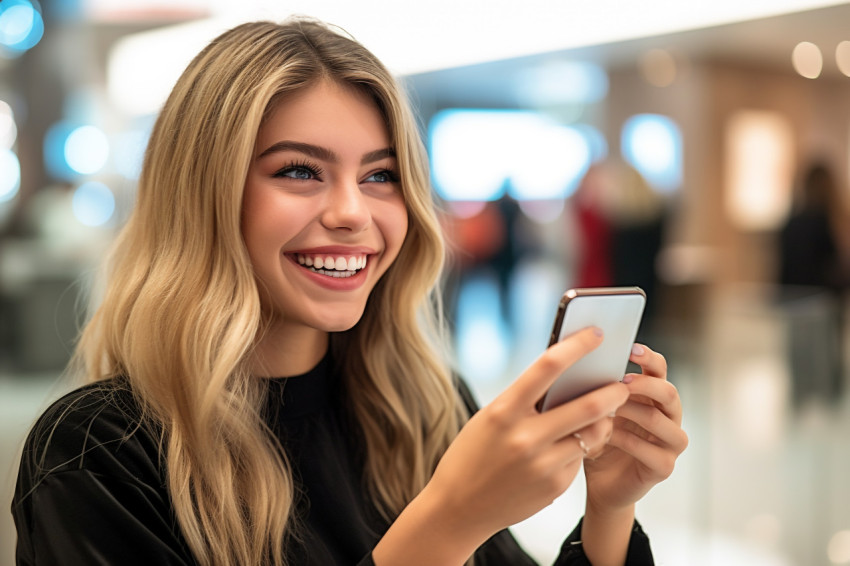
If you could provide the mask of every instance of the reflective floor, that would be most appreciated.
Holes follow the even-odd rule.
[[[700,324],[659,323],[651,345],[667,354],[671,379],[678,387],[685,406],[685,427],[691,442],[671,478],[654,489],[638,506],[639,517],[651,537],[658,564],[706,566],[812,566],[850,563],[850,482],[846,481],[850,467],[850,402],[830,379],[828,342],[833,335],[825,324],[834,308],[816,297],[778,305],[771,290],[753,287],[713,292]],[[482,403],[490,400],[539,352],[550,330],[552,305],[564,283],[540,265],[514,280],[512,309],[514,324],[508,325],[493,318],[498,298],[485,284],[469,294],[486,303],[460,305],[455,319],[460,363]],[[0,376],[0,486],[3,490],[3,509],[8,509],[21,440],[35,415],[64,390],[53,375]],[[581,513],[583,491],[581,478],[552,506],[514,528],[517,537],[541,563],[549,562]],[[0,513],[0,565],[13,564],[15,534],[7,511]],[[805,374],[792,379],[791,367],[809,368]],[[850,348],[846,342],[840,350],[846,359]]]

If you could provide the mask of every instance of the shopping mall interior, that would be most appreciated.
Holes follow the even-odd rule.
[[[483,405],[502,392],[546,347],[558,301],[566,289],[579,286],[639,285],[649,299],[638,339],[664,354],[684,406],[684,426],[690,441],[673,474],[638,503],[637,514],[651,538],[657,564],[708,566],[800,566],[850,564],[850,444],[850,396],[850,300],[850,2],[715,2],[715,8],[676,7],[668,2],[573,2],[559,9],[540,1],[473,3],[468,10],[443,0],[408,9],[392,3],[362,1],[381,17],[366,18],[341,0],[322,0],[299,11],[340,25],[382,58],[402,82],[416,111],[450,250],[443,288],[457,366]],[[0,484],[4,509],[9,509],[23,439],[38,414],[74,384],[64,370],[97,288],[96,272],[110,243],[132,209],[144,148],[159,107],[189,58],[220,31],[247,18],[285,19],[289,14],[270,2],[246,2],[242,11],[216,0],[1,0],[0,11]],[[554,504],[512,528],[519,541],[542,565],[552,561],[564,536],[584,510],[581,478]],[[15,530],[9,512],[0,513],[0,564],[14,564]],[[815,200],[818,238],[791,232],[792,220]]]

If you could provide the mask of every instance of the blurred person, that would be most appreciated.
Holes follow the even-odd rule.
[[[608,171],[603,162],[598,162],[591,165],[582,178],[575,192],[570,199],[572,218],[576,226],[575,259],[575,287],[604,287],[613,285],[613,276],[611,262],[611,225],[604,209],[608,188],[611,181]]]
[[[610,252],[612,283],[617,286],[639,286],[646,292],[647,298],[641,333],[652,326],[658,299],[658,281],[656,265],[663,241],[666,218],[666,205],[664,197],[653,189],[637,169],[627,162],[619,160],[606,163],[608,174],[608,184],[602,195],[602,206],[610,228]]]
[[[495,272],[491,273],[488,266],[507,244],[509,236],[505,220],[495,202],[473,202],[453,203],[440,218],[450,257],[443,279],[444,311],[448,322],[454,327],[457,321],[458,301],[462,287],[473,277],[482,275],[495,277]]]
[[[652,324],[657,300],[657,284],[656,261],[662,245],[666,213],[666,204],[663,197],[654,190],[637,170],[625,161],[610,158],[592,164],[583,177],[573,198],[573,215],[577,228],[579,245],[575,283],[576,287],[639,286],[647,293],[647,301],[641,331],[641,338]]]
[[[448,276],[444,278],[445,311],[450,321],[454,322],[461,287],[470,280],[479,277],[492,278],[496,283],[499,295],[499,317],[512,328],[510,297],[510,281],[521,254],[521,244],[518,240],[515,228],[521,212],[516,201],[506,194],[497,200],[480,203],[464,203],[456,209],[462,214],[447,214],[443,216],[444,231],[453,254]],[[462,215],[465,208],[480,206],[474,215]]]
[[[846,206],[832,171],[824,162],[816,161],[803,171],[792,212],[778,234],[779,266],[778,281],[782,286],[781,298],[789,319],[790,361],[795,402],[799,403],[812,396],[833,401],[839,399],[844,389],[844,383],[845,299],[850,277],[845,231],[850,221],[847,217]]]
[[[283,24],[249,23],[225,32],[198,55],[177,82],[156,123],[147,150],[135,208],[113,249],[105,295],[83,333],[75,358],[87,383],[47,408],[26,440],[12,509],[18,531],[17,564],[377,564],[533,564],[506,529],[548,505],[570,486],[583,463],[587,486],[586,514],[564,543],[557,565],[652,564],[648,539],[634,519],[634,504],[669,474],[687,443],[677,391],[667,380],[664,357],[639,344],[630,356],[642,371],[542,414],[534,405],[560,373],[605,339],[593,328],[584,329],[548,349],[493,402],[478,410],[465,385],[441,358],[437,282],[444,256],[443,240],[432,204],[424,152],[410,108],[389,72],[362,45],[318,22],[297,18]]]
[[[816,162],[805,171],[798,191],[792,212],[780,233],[780,282],[784,285],[817,287],[839,292],[848,286],[847,253],[843,240],[847,222],[846,207],[832,172],[824,163]]]

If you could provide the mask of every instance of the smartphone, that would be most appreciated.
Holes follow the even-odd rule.
[[[646,301],[646,294],[638,287],[606,287],[602,288],[581,288],[568,290],[559,302],[549,346],[559,342],[567,336],[589,326],[597,326],[603,330],[603,340],[601,344],[562,373],[549,390],[537,403],[537,409],[542,412],[561,404],[609,383],[620,381],[625,374],[631,350],[639,328]]]

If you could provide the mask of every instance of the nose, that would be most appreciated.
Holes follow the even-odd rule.
[[[371,221],[371,213],[365,196],[356,182],[337,182],[327,194],[327,198],[321,221],[326,228],[333,230],[346,230],[354,232],[358,232],[366,228]]]

